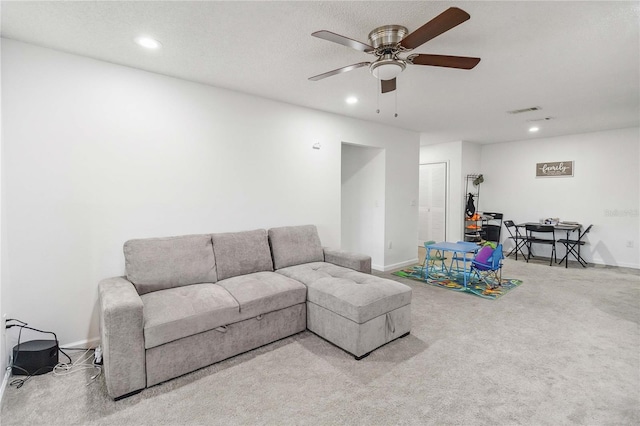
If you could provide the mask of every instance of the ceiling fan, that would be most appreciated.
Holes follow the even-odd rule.
[[[316,81],[365,66],[369,66],[370,72],[381,81],[381,92],[386,93],[396,90],[396,77],[406,68],[407,64],[436,66],[463,69],[472,69],[480,62],[481,58],[425,54],[410,54],[403,59],[399,55],[414,49],[445,32],[468,20],[470,16],[467,12],[455,7],[451,7],[413,32],[409,34],[406,27],[398,25],[387,25],[379,27],[370,32],[368,36],[370,44],[366,44],[329,31],[323,30],[312,33],[312,36],[347,46],[377,56],[376,60],[372,62],[361,62],[320,74],[309,78],[309,80]]]

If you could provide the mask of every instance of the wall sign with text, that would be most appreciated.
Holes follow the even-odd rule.
[[[556,162],[536,163],[536,177],[573,177],[574,161],[563,161],[561,162]]]

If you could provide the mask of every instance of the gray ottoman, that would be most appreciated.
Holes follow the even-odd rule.
[[[313,332],[360,359],[366,356],[375,349],[397,338],[409,334],[411,327],[411,288],[403,284],[325,262],[312,262],[279,269],[276,272],[299,281],[307,286],[307,328]]]

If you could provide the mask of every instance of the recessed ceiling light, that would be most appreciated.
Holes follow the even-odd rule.
[[[358,102],[358,99],[356,97],[352,96],[347,98],[346,99],[346,103],[350,104],[354,104]]]
[[[139,45],[146,48],[151,49],[157,49],[161,47],[162,46],[160,42],[156,40],[149,37],[145,37],[143,36],[135,39],[135,42]]]
[[[539,131],[539,128],[537,127],[531,127],[530,129],[529,127],[529,132],[533,132],[531,133]]]

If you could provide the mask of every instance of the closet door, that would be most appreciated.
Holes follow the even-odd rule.
[[[446,198],[447,176],[447,163],[437,163],[421,164],[419,174],[419,217],[418,246],[423,246],[425,241],[433,240],[437,242],[446,241]]]

